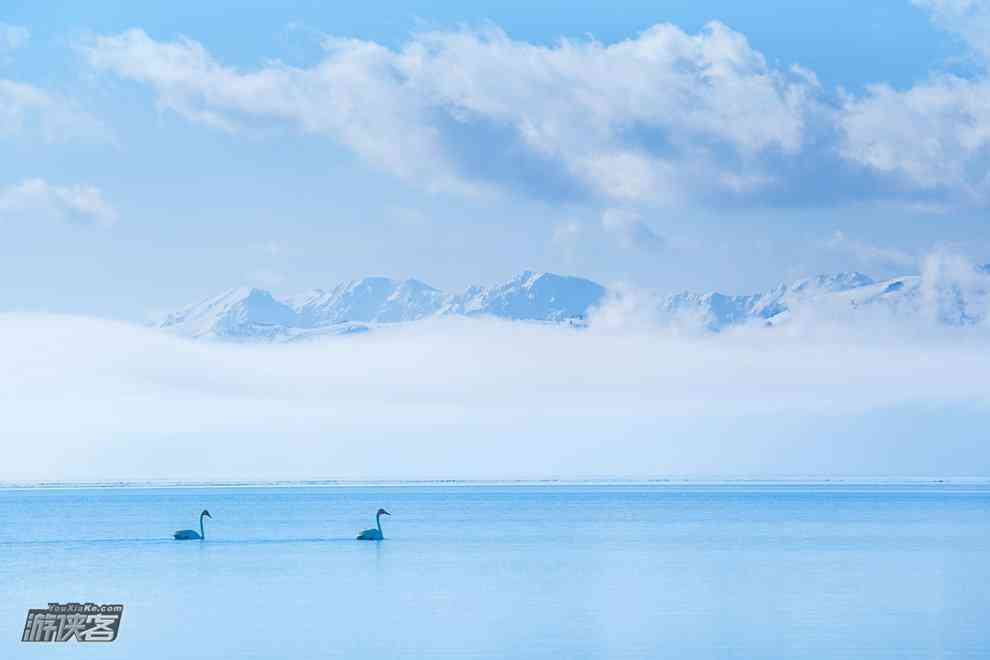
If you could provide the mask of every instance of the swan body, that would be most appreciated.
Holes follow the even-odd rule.
[[[376,514],[376,528],[373,528],[362,531],[356,538],[358,540],[367,540],[380,541],[385,539],[382,532],[380,519],[382,515],[392,515],[385,510],[380,508]]]
[[[203,510],[200,516],[200,530],[198,533],[194,530],[179,530],[173,533],[173,538],[176,540],[205,540],[204,516],[212,519],[212,515],[207,510]]]
[[[174,533],[174,540],[202,540],[203,537],[199,533],[194,530],[179,530]]]
[[[357,536],[357,540],[374,540],[376,541],[384,539],[382,532],[375,528],[371,528],[363,531]]]

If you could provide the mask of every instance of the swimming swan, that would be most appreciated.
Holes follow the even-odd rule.
[[[208,510],[203,510],[200,516],[200,532],[198,533],[193,530],[179,530],[174,533],[174,540],[205,540],[204,517],[208,517],[212,519],[212,517]]]
[[[377,529],[368,529],[361,532],[356,538],[358,540],[385,540],[382,533],[380,519],[381,515],[392,515],[381,507],[376,514],[376,521]]]

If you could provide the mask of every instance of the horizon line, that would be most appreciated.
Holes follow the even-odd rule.
[[[23,490],[213,488],[305,488],[310,487],[333,488],[374,487],[519,487],[534,486],[557,487],[578,486],[597,487],[620,486],[892,486],[990,486],[990,476],[851,476],[847,475],[825,476],[712,476],[679,477],[675,476],[646,478],[618,477],[566,478],[467,479],[449,478],[396,479],[228,479],[206,480],[156,479],[113,479],[86,481],[64,480],[0,480],[0,491]]]

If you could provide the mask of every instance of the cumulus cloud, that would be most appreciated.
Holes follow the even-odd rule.
[[[514,40],[497,28],[419,33],[397,50],[357,39],[325,39],[325,58],[308,69],[273,62],[246,72],[226,66],[193,40],[157,41],[139,29],[95,38],[82,47],[91,65],[152,86],[160,104],[187,118],[230,130],[247,129],[256,120],[280,120],[339,141],[375,164],[431,187],[476,190],[511,187],[536,196],[593,196],[634,201],[668,201],[686,191],[744,193],[764,185],[776,173],[766,170],[765,154],[794,155],[802,149],[808,108],[818,88],[801,72],[774,68],[737,32],[715,22],[691,36],[673,25],[657,25],[633,38],[609,45],[593,40],[563,40],[550,47]]]
[[[912,0],[912,4],[930,11],[935,22],[946,30],[959,34],[971,48],[984,57],[990,57],[990,4],[985,0]]]
[[[990,205],[990,87],[985,68],[970,78],[941,73],[902,91],[880,81],[860,94],[824,89],[813,72],[797,64],[777,66],[750,45],[745,36],[716,21],[695,34],[661,23],[627,39],[607,44],[588,37],[541,45],[515,39],[496,27],[418,32],[396,49],[360,39],[325,38],[322,58],[311,66],[295,67],[274,60],[246,70],[228,66],[192,39],[156,40],[140,29],[91,38],[80,49],[91,66],[151,87],[160,106],[191,120],[233,132],[275,122],[333,139],[375,165],[432,190],[446,189],[469,193],[507,191],[543,199],[593,201],[604,206],[683,204],[728,205],[802,205],[856,201],[890,202],[932,209]],[[978,58],[986,57],[987,2],[983,0],[917,0],[938,23],[961,33]]]
[[[10,219],[33,220],[37,219],[54,220],[72,223],[109,225],[117,220],[117,212],[104,198],[102,192],[95,187],[82,185],[66,186],[52,185],[44,180],[35,178],[26,180],[18,184],[0,188],[0,220]]]
[[[639,213],[633,210],[612,208],[605,210],[602,214],[602,226],[604,230],[614,235],[623,247],[639,249],[650,252],[659,252],[665,247],[665,241],[659,236],[642,219]]]
[[[930,78],[902,91],[884,83],[873,84],[862,97],[846,97],[838,116],[843,138],[839,149],[843,157],[880,173],[888,173],[906,194],[940,203],[947,208],[958,206],[985,206],[990,203],[990,79],[986,78],[990,54],[990,3],[986,0],[914,0],[915,5],[928,9],[937,25],[962,36],[979,63],[979,72],[970,78],[942,72],[934,72]]]
[[[843,132],[842,155],[875,171],[892,175],[907,195],[948,205],[982,206],[990,202],[990,82],[985,79],[966,79],[946,74],[940,74],[907,90],[899,91],[886,84],[871,85],[864,97],[847,99],[840,120]]]
[[[79,107],[77,103],[61,94],[51,92],[32,85],[0,78],[0,137],[38,137],[47,142],[62,142],[75,139],[100,140],[110,139],[110,131],[99,119]]]
[[[80,318],[7,314],[0,319],[0,401],[6,444],[0,479],[157,478],[394,478],[705,474],[809,474],[863,472],[868,474],[957,473],[988,463],[986,450],[942,463],[930,459],[969,440],[947,424],[956,412],[990,420],[985,374],[990,366],[984,335],[954,334],[894,341],[887,337],[808,332],[797,336],[775,331],[688,338],[646,326],[613,325],[582,332],[542,325],[467,321],[386,328],[366,335],[303,345],[261,346],[193,343],[132,325]],[[946,422],[937,437],[928,437],[895,421],[923,417]]]

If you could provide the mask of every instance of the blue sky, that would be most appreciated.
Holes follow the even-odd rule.
[[[317,3],[5,3],[0,12],[0,162],[0,271],[4,310],[66,312],[142,320],[232,286],[249,283],[285,293],[367,275],[414,276],[448,290],[496,282],[527,268],[564,272],[669,291],[687,288],[748,292],[811,273],[856,269],[879,276],[917,270],[915,261],[933,246],[948,244],[978,260],[990,260],[990,179],[990,103],[985,64],[990,11],[986,3],[961,0],[869,3],[757,2],[579,3],[360,3],[360,7]]]

